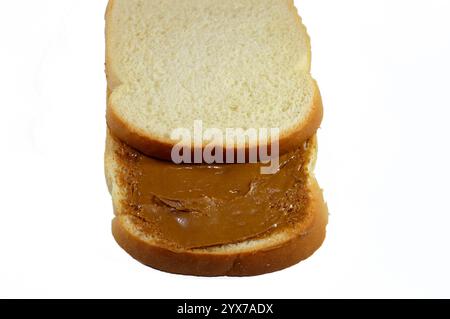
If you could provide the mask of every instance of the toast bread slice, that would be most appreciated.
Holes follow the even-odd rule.
[[[295,149],[314,134],[322,121],[323,111],[319,88],[310,73],[311,61],[310,41],[292,0],[236,0],[232,1],[212,0],[110,0],[106,14],[106,69],[108,84],[107,122],[114,135],[146,155],[165,160],[170,160],[172,147],[180,141],[171,140],[171,134],[175,129],[184,128],[193,131],[194,121],[201,120],[205,128],[217,128],[223,131],[228,128],[280,128],[280,154],[285,154]],[[245,145],[246,149],[258,147],[258,141],[250,138]],[[210,141],[203,140],[203,149]]]

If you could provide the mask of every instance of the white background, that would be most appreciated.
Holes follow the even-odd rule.
[[[105,133],[104,20],[105,0],[26,0],[2,1],[0,8],[0,297],[83,298],[99,297],[148,298],[216,298],[417,297],[450,297],[450,150],[450,18],[450,0],[424,0],[301,0],[296,3],[312,38],[313,54],[313,73],[321,87],[326,113],[319,135],[320,149],[317,174],[329,205],[331,216],[326,243],[311,259],[285,271],[256,278],[196,278],[170,275],[147,268],[134,261],[116,245],[110,233],[110,224],[113,214],[103,175],[103,154]]]

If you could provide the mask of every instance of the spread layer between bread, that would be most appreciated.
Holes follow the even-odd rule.
[[[310,198],[307,184],[309,167],[316,142],[314,138],[304,143],[302,147],[281,157],[279,172],[273,175],[260,175],[261,164],[213,165],[179,165],[147,157],[116,139],[116,157],[121,167],[118,177],[118,182],[126,194],[119,213],[134,216],[144,232],[152,234],[167,245],[177,248],[189,249],[207,247],[239,242],[260,236],[300,222],[306,212]]]

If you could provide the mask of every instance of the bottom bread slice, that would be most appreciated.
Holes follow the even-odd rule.
[[[114,238],[123,249],[134,258],[145,265],[167,272],[186,275],[207,276],[250,276],[259,275],[276,271],[289,267],[311,256],[322,244],[325,238],[328,219],[328,210],[323,198],[322,192],[312,172],[315,158],[311,158],[311,166],[307,189],[309,200],[304,217],[297,224],[282,228],[254,238],[235,243],[204,248],[186,249],[179,249],[163,244],[151,233],[143,231],[141,225],[142,221],[133,215],[121,214],[124,199],[123,190],[117,180],[121,169],[120,162],[116,160],[115,151],[119,142],[114,138],[108,135],[105,158],[106,178],[113,199],[116,216],[112,223],[112,230]]]

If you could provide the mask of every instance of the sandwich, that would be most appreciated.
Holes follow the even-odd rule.
[[[321,190],[314,176],[314,168],[317,152],[317,132],[323,116],[322,102],[318,86],[310,74],[311,58],[310,40],[292,0],[236,0],[230,1],[208,0],[109,0],[106,16],[106,71],[108,87],[107,112],[108,127],[105,157],[106,178],[113,202],[115,217],[112,224],[113,235],[119,245],[135,259],[148,266],[171,273],[201,276],[253,276],[281,270],[309,257],[321,246],[325,238],[328,212]],[[198,134],[198,122],[212,134]],[[268,163],[276,164],[270,172],[266,171]],[[262,132],[270,132],[269,136],[264,138]],[[237,132],[245,133],[239,140]]]

